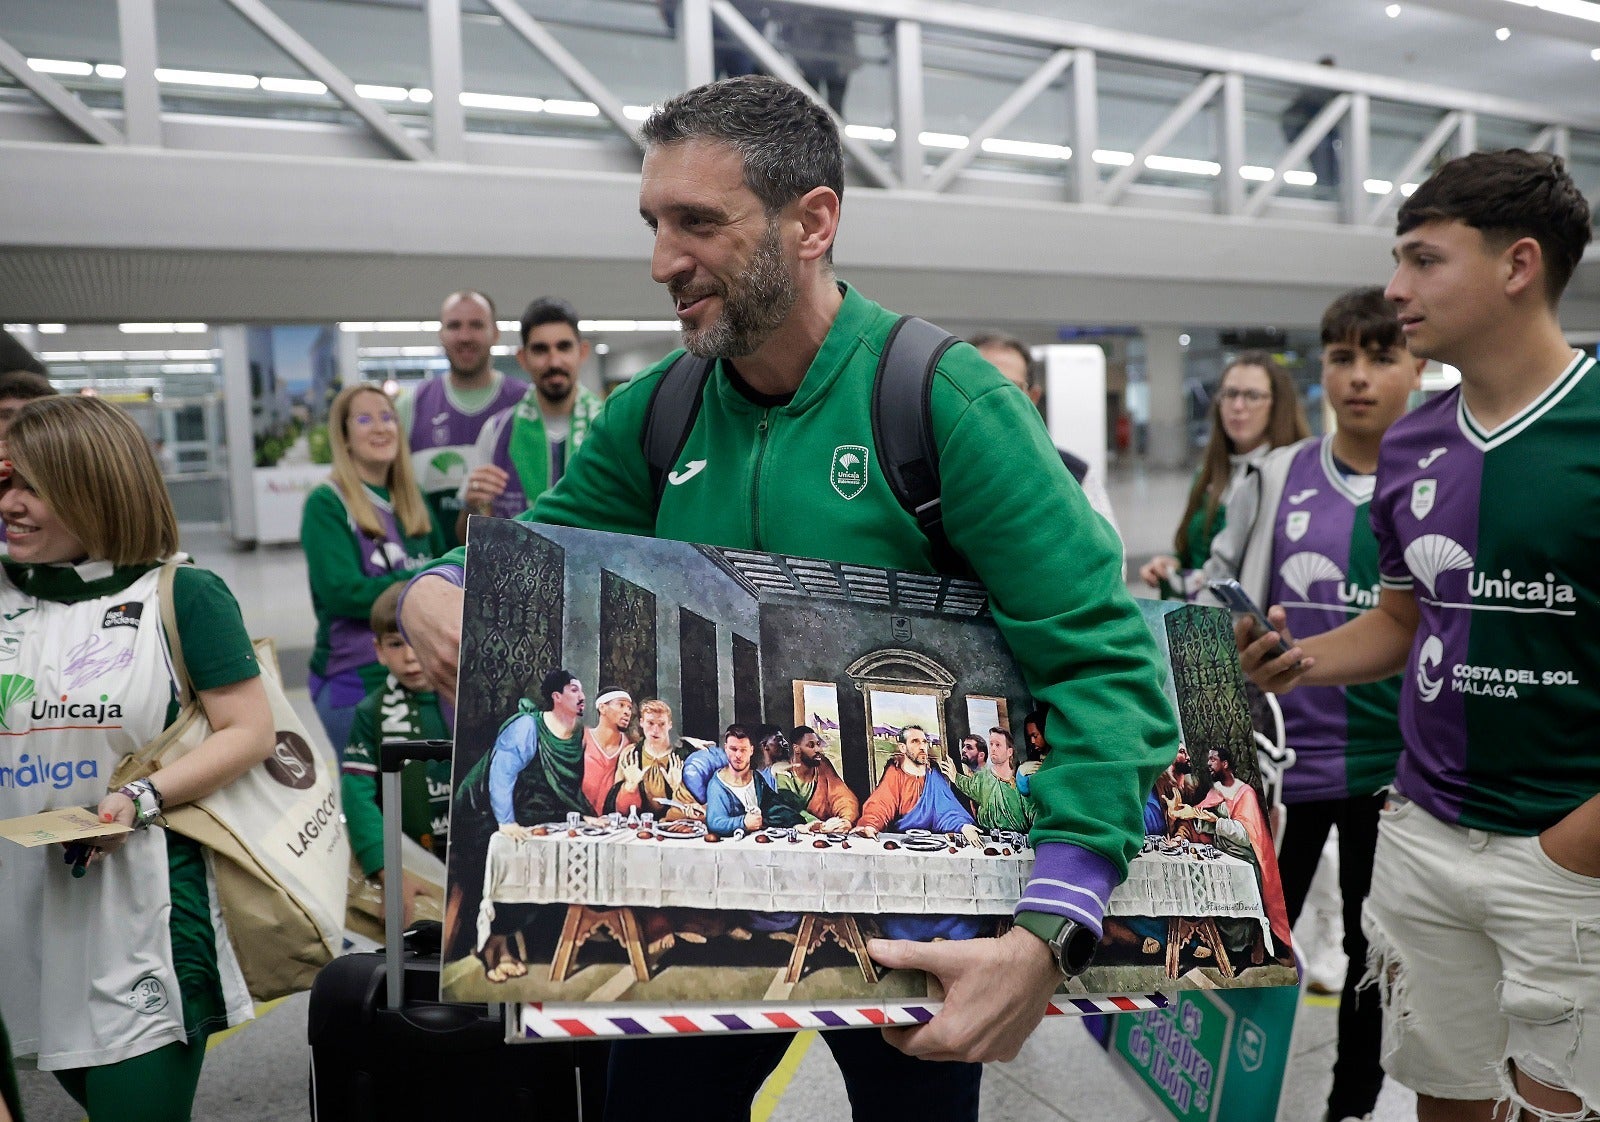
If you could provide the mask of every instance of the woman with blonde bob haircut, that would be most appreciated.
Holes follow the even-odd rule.
[[[207,796],[267,758],[275,744],[269,705],[236,600],[217,575],[182,563],[173,575],[171,608],[188,672],[213,731],[196,748],[144,778],[107,793],[107,781],[122,760],[167,729],[180,711],[159,587],[163,561],[180,560],[176,520],[154,456],[133,419],[100,398],[60,396],[32,401],[19,411],[9,430],[0,505],[8,537],[0,599],[10,657],[0,678],[0,774],[0,819],[94,805],[98,819],[132,831],[95,838],[88,850],[33,848],[8,853],[0,915],[0,947],[38,969],[0,973],[0,999],[18,1055],[34,1054],[93,1118],[188,1120],[209,1033],[251,1018],[252,1005],[220,916],[210,907],[216,893],[202,847],[176,834],[154,828],[165,809]]]
[[[302,516],[302,545],[306,553],[312,601],[318,624],[308,683],[314,703],[334,749],[342,757],[357,706],[368,693],[383,686],[388,672],[376,658],[369,618],[373,604],[388,586],[404,580],[446,550],[446,542],[417,487],[392,398],[377,384],[359,383],[343,388],[331,404],[328,429],[334,467],[329,479],[308,493]]]
[[[1199,575],[1209,557],[1212,541],[1224,526],[1226,501],[1250,464],[1258,462],[1271,450],[1292,444],[1310,435],[1309,425],[1289,371],[1265,351],[1245,351],[1226,366],[1210,407],[1210,434],[1200,469],[1195,476],[1174,540],[1175,555],[1157,555],[1139,570],[1145,583],[1163,594],[1191,597],[1198,591]]]

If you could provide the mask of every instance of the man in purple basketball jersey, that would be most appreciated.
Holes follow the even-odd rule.
[[[450,368],[445,375],[427,378],[397,404],[401,426],[411,453],[416,480],[452,548],[458,544],[454,531],[463,505],[459,493],[468,472],[468,461],[480,431],[492,416],[517,404],[527,384],[504,376],[494,367],[492,349],[499,339],[495,306],[488,296],[470,289],[450,294],[442,304],[439,335]]]
[[[1338,423],[1332,433],[1276,450],[1250,469],[1228,502],[1225,527],[1214,540],[1206,578],[1237,578],[1257,603],[1283,605],[1291,631],[1304,637],[1325,632],[1377,605],[1380,594],[1379,556],[1368,513],[1381,440],[1419,386],[1422,362],[1408,353],[1394,306],[1377,286],[1345,292],[1326,309],[1321,325],[1323,390]],[[1373,1111],[1382,1083],[1379,1049],[1381,1013],[1376,992],[1358,989],[1368,951],[1360,926],[1361,907],[1369,891],[1383,791],[1393,780],[1401,743],[1397,712],[1401,678],[1394,676],[1367,685],[1303,688],[1281,699],[1286,742],[1296,753],[1296,764],[1284,774],[1283,799],[1289,806],[1279,857],[1288,920],[1297,923],[1330,830],[1337,826],[1347,968],[1340,1002],[1338,1042],[1327,1116],[1332,1122],[1361,1118]]]
[[[1243,622],[1238,630],[1243,665],[1265,689],[1370,682],[1403,670],[1400,717],[1404,745],[1393,791],[1381,815],[1371,894],[1364,915],[1370,970],[1384,999],[1384,1068],[1418,1093],[1418,1117],[1426,1122],[1593,1119],[1600,1108],[1600,1034],[1584,1015],[1600,1009],[1600,577],[1600,378],[1593,359],[1565,343],[1556,305],[1591,236],[1590,209],[1557,157],[1514,150],[1451,160],[1401,205],[1390,296],[1413,353],[1457,366],[1463,382],[1395,423],[1383,441],[1371,509],[1382,583],[1378,608],[1276,656],[1277,634],[1292,642],[1281,605],[1269,611],[1276,632],[1254,639]]]

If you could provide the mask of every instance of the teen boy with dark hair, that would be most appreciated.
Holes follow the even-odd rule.
[[[1250,470],[1228,503],[1226,527],[1216,537],[1205,571],[1208,579],[1237,578],[1257,603],[1284,605],[1293,633],[1306,636],[1330,630],[1379,602],[1378,553],[1368,513],[1382,436],[1405,411],[1423,364],[1408,353],[1394,307],[1377,286],[1343,293],[1325,310],[1321,325],[1323,389],[1338,422],[1334,433],[1277,449]],[[1374,1108],[1383,1079],[1379,1060],[1380,1006],[1372,989],[1357,991],[1368,949],[1360,929],[1361,907],[1370,886],[1379,811],[1401,747],[1397,716],[1399,677],[1365,685],[1303,689],[1282,699],[1286,743],[1298,756],[1284,777],[1283,799],[1291,805],[1279,857],[1288,921],[1297,922],[1329,832],[1337,825],[1347,966],[1339,1014],[1338,1050],[1328,1108],[1328,1119],[1361,1118]]]
[[[1399,714],[1404,743],[1393,791],[1382,812],[1365,928],[1385,1011],[1384,1068],[1418,1093],[1418,1117],[1426,1122],[1502,1119],[1494,1100],[1508,1099],[1522,1119],[1589,1119],[1600,1106],[1600,1035],[1581,1020],[1600,1004],[1600,718],[1600,570],[1595,569],[1594,514],[1600,503],[1600,378],[1593,360],[1566,344],[1555,312],[1560,295],[1591,236],[1590,209],[1557,157],[1514,150],[1453,159],[1400,208],[1395,273],[1387,289],[1413,354],[1457,366],[1462,384],[1395,423],[1383,442],[1371,510],[1383,587],[1377,609],[1276,656],[1275,635],[1290,639],[1282,606],[1270,609],[1277,632],[1251,640],[1248,624],[1238,628],[1243,665],[1264,689],[1367,682],[1404,670]]]

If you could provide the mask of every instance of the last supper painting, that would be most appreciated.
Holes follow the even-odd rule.
[[[997,626],[982,585],[955,577],[477,517],[470,522],[455,741],[442,994],[447,999],[579,1008],[734,1008],[938,1002],[925,974],[882,968],[867,951],[871,939],[990,939],[1008,930],[1033,868],[1034,778],[1052,766],[1047,715],[1035,702]],[[1105,935],[1088,970],[1063,984],[1063,995],[1157,994],[1178,988],[1286,985],[1296,980],[1271,834],[1277,792],[1272,767],[1262,768],[1227,614],[1218,608],[1140,601],[1166,671],[1166,701],[1176,709],[1182,733],[1144,808],[1144,840],[1106,904]]]

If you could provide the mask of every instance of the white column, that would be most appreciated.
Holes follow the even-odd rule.
[[[224,428],[226,441],[231,535],[237,545],[253,545],[258,537],[254,493],[254,464],[252,390],[249,363],[247,328],[241,324],[217,328],[223,383]]]
[[[1148,462],[1155,467],[1181,467],[1188,459],[1187,417],[1184,381],[1183,347],[1180,343],[1181,327],[1165,325],[1141,325],[1141,331],[1146,351],[1146,376],[1149,384],[1150,412],[1148,443]]]

